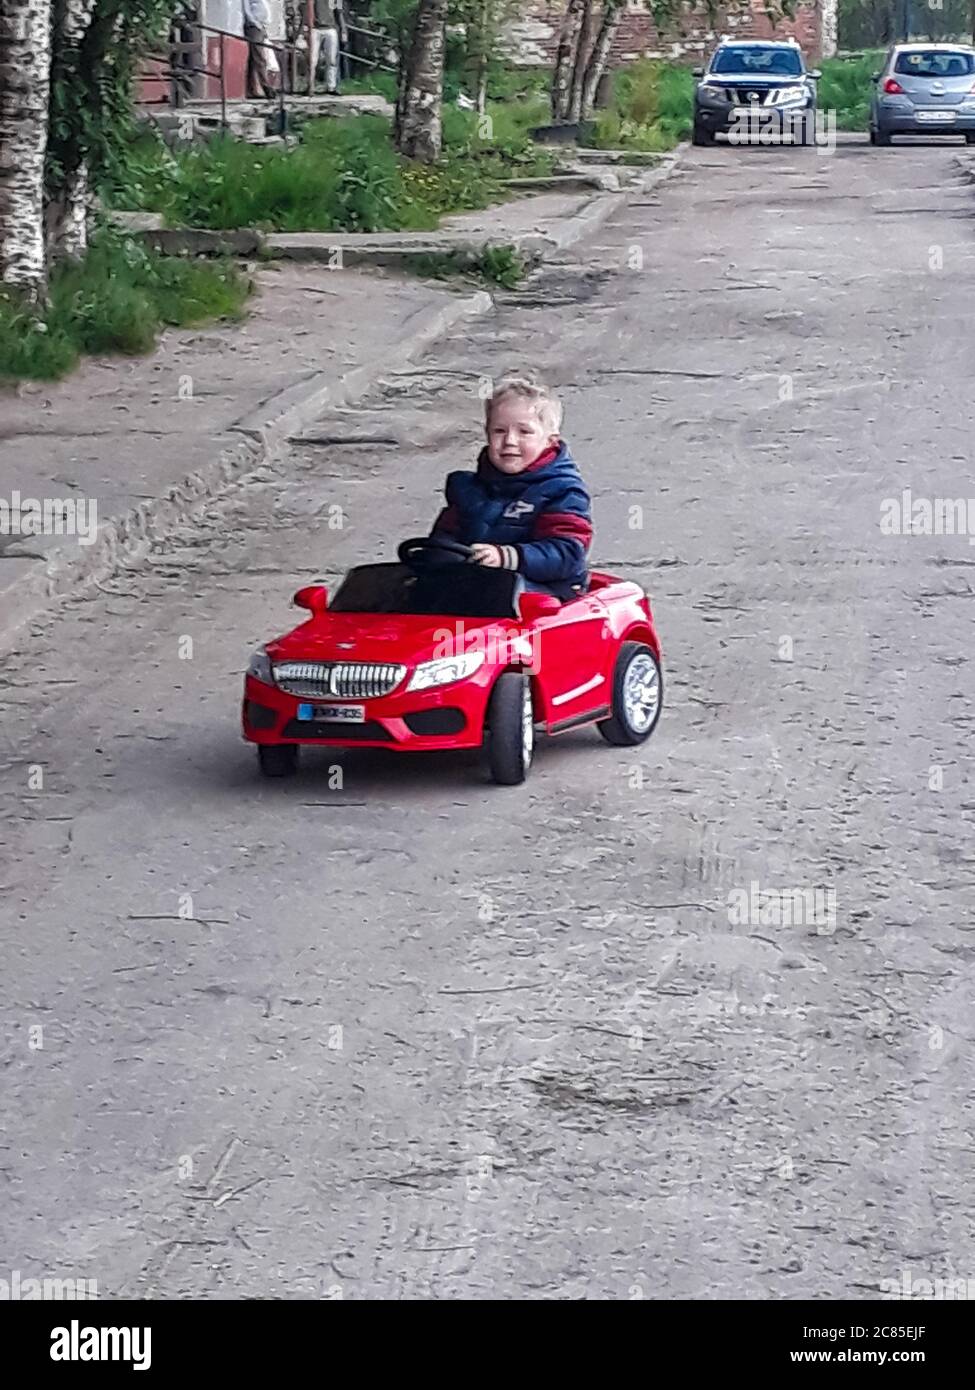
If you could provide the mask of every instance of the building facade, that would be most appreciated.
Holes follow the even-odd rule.
[[[610,61],[613,66],[647,57],[690,62],[702,59],[722,35],[738,39],[797,39],[810,64],[836,52],[837,0],[804,0],[796,5],[794,19],[772,20],[765,0],[745,0],[722,8],[713,23],[704,9],[685,8],[671,27],[660,33],[646,4],[639,0],[629,0],[611,51]],[[509,30],[509,47],[513,61],[520,66],[550,66],[554,59],[560,25],[566,8],[564,0],[525,0]]]
[[[227,99],[243,98],[246,94],[247,45],[243,37],[243,6],[240,0],[197,0],[186,7],[196,21],[196,25],[185,26],[174,37],[193,42],[193,53],[186,55],[185,67],[198,70],[187,77],[183,86],[185,96],[218,99],[221,91],[220,71],[224,73]],[[146,64],[146,74],[140,86],[140,99],[147,104],[164,103],[169,100],[171,80],[153,76],[159,65]],[[270,18],[267,31],[269,41],[282,40],[285,35],[285,0],[265,0]]]

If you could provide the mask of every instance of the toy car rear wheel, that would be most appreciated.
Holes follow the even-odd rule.
[[[278,745],[258,745],[258,759],[261,772],[266,777],[279,778],[293,775],[298,769],[299,746],[295,744],[280,744]]]
[[[487,717],[487,755],[490,772],[494,781],[502,785],[518,785],[525,781],[532,762],[534,747],[534,713],[530,680],[524,673],[512,671],[503,673],[495,683],[490,700]]]
[[[611,716],[597,725],[600,733],[606,741],[615,746],[632,746],[644,742],[656,727],[662,708],[662,675],[658,661],[651,649],[643,643],[631,641],[622,643],[614,672]]]

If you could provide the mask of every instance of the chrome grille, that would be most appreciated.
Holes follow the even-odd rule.
[[[775,89],[767,89],[740,87],[736,91],[732,90],[731,95],[734,102],[743,107],[774,104]],[[758,100],[752,100],[753,93]]]
[[[274,681],[283,690],[293,695],[308,698],[355,699],[359,700],[379,698],[388,694],[400,683],[406,673],[406,666],[386,663],[312,662],[296,662],[292,661],[273,666]]]

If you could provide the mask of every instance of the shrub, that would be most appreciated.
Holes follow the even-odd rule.
[[[84,262],[61,265],[51,278],[48,307],[42,311],[31,310],[13,293],[0,296],[0,377],[46,379],[61,377],[74,367],[82,353],[144,354],[153,348],[162,325],[190,326],[218,318],[238,318],[251,286],[233,266],[157,256],[132,239],[104,228],[96,237]]]
[[[488,246],[478,255],[464,251],[451,251],[439,253],[431,253],[413,258],[409,265],[418,275],[431,278],[444,279],[458,276],[471,277],[511,289],[516,288],[525,274],[525,264],[514,247],[507,245]]]
[[[865,130],[868,124],[869,108],[873,90],[871,77],[882,65],[883,56],[880,52],[861,54],[854,57],[824,60],[821,65],[822,77],[818,85],[818,103],[821,110],[832,110],[836,112],[837,128],[844,130]]]
[[[6,290],[0,293],[0,381],[24,379],[46,380],[59,378],[73,369],[79,358],[77,347],[62,331],[51,332],[43,315],[34,312],[15,294]]]
[[[169,224],[220,230],[241,227],[286,231],[339,231],[420,230],[433,228],[444,213],[483,207],[504,197],[503,181],[511,173],[547,173],[555,164],[550,152],[535,152],[527,131],[544,116],[545,107],[537,102],[508,106],[490,106],[486,125],[472,112],[449,106],[444,107],[444,157],[432,167],[399,158],[393,149],[387,118],[374,116],[309,120],[302,129],[302,144],[291,150],[255,147],[225,137],[173,153],[156,137],[144,137],[130,148],[126,163],[104,195],[108,205],[161,212]]]
[[[380,70],[367,71],[353,79],[343,80],[341,90],[343,95],[371,94],[380,95],[392,104],[396,104],[398,91],[397,74]]]
[[[614,80],[612,107],[596,114],[594,143],[597,148],[627,148],[664,152],[689,136],[692,124],[694,80],[688,68],[647,59],[618,70]]]

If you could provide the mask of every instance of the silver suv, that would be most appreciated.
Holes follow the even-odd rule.
[[[967,143],[975,143],[975,49],[961,44],[931,44],[912,43],[893,46],[888,53],[883,69],[873,77],[875,88],[870,110],[870,140],[873,145],[889,146],[893,135],[964,135]]]
[[[695,145],[710,145],[718,132],[731,132],[752,127],[772,127],[778,132],[792,131],[803,143],[815,143],[814,123],[818,71],[807,71],[799,45],[792,40],[787,42],[722,41],[712,55],[706,69],[695,69],[694,74],[699,80],[694,94],[693,141]]]

